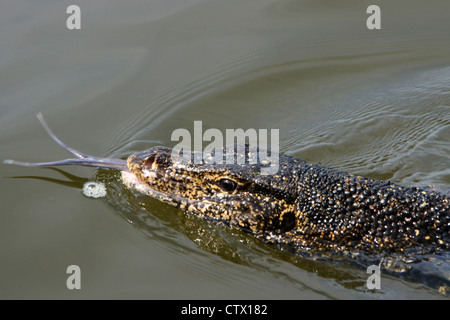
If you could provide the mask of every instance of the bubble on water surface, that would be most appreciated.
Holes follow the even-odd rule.
[[[105,197],[106,195],[106,187],[104,183],[99,182],[95,182],[89,181],[91,182],[86,182],[83,186],[83,187],[82,191],[85,196],[92,198],[98,198]]]

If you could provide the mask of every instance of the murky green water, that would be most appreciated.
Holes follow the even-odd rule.
[[[50,140],[34,117],[41,111],[56,134],[66,143],[88,154],[121,157],[157,145],[173,146],[170,133],[177,128],[193,129],[193,120],[202,120],[205,128],[280,128],[280,151],[353,173],[405,184],[423,185],[434,184],[445,190],[450,188],[450,5],[449,1],[378,1],[381,11],[381,30],[368,30],[366,9],[372,3],[361,1],[296,1],[292,0],[214,1],[76,1],[81,9],[81,30],[68,30],[66,24],[68,4],[50,0],[44,1],[6,0],[0,12],[0,159],[43,161],[66,158],[67,154]],[[330,298],[339,299],[442,298],[438,293],[422,285],[382,275],[381,291],[368,291],[365,284],[368,275],[360,269],[294,257],[258,242],[249,236],[224,227],[211,225],[159,202],[136,198],[121,187],[116,174],[75,167],[58,170],[16,167],[0,164],[0,298],[112,298],[213,299],[217,298],[282,299]],[[83,183],[92,179],[107,182],[108,196],[101,199],[90,199],[81,194]],[[81,290],[68,290],[66,268],[74,264],[81,267]]]

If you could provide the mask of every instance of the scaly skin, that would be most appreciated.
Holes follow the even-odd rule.
[[[370,252],[402,252],[410,248],[419,248],[424,252],[449,249],[450,203],[447,195],[414,187],[404,187],[389,182],[356,176],[319,165],[308,163],[300,159],[280,154],[278,174],[272,175],[260,175],[262,164],[212,164],[176,163],[172,161],[171,148],[155,147],[146,151],[131,155],[127,162],[131,172],[123,172],[123,180],[127,186],[189,212],[211,219],[221,221],[250,233],[262,241],[283,245],[302,250],[332,251],[363,250]]]

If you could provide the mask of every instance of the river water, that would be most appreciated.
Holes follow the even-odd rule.
[[[67,153],[51,141],[34,116],[41,111],[54,132],[67,144],[88,154],[126,158],[128,154],[158,145],[174,146],[170,136],[175,128],[193,129],[193,121],[202,120],[204,128],[279,128],[281,152],[352,173],[409,185],[435,185],[444,190],[450,189],[450,8],[449,0],[417,1],[413,0],[379,1],[381,29],[369,30],[366,24],[369,1],[229,0],[155,0],[151,1],[79,0],[81,30],[67,29],[69,3],[52,0],[5,0],[0,7],[0,158],[37,162],[67,158]],[[135,197],[121,186],[117,173],[67,166],[63,170],[17,167],[0,164],[0,299],[57,298],[220,299],[389,299],[401,298],[432,299],[444,297],[425,285],[382,274],[380,290],[367,290],[365,269],[299,258],[263,244],[242,233],[205,222],[159,202]],[[88,198],[80,192],[85,181],[105,181],[108,195],[98,199]],[[69,290],[66,285],[69,265],[79,265],[81,272],[81,290]]]

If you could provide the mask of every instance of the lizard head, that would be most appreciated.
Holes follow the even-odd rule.
[[[184,153],[185,162],[174,156],[173,149],[162,147],[155,147],[129,156],[127,162],[130,171],[122,171],[122,177],[125,185],[130,188],[179,208],[183,210],[200,216],[224,222],[254,234],[261,234],[284,232],[295,227],[295,198],[288,186],[292,184],[291,177],[283,167],[287,165],[287,156],[280,155],[279,161],[280,169],[274,175],[260,174],[267,165],[263,164],[258,160],[252,163],[251,157],[257,150],[244,144],[245,161],[241,163],[212,163],[207,159],[212,155],[199,152],[190,152],[188,158]],[[236,144],[230,148],[223,148],[222,153],[224,161],[227,154],[237,156],[240,145]],[[212,153],[213,157],[217,155]]]

